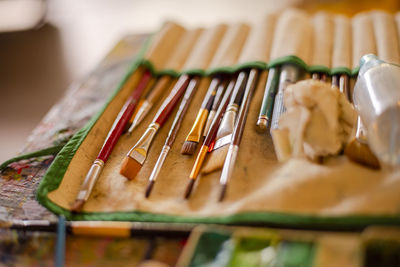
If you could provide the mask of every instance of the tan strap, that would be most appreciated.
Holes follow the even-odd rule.
[[[324,12],[320,12],[313,16],[312,20],[313,26],[313,49],[311,65],[320,65],[328,67],[331,67],[331,58],[333,38],[333,22],[332,17],[328,14]]]
[[[246,42],[241,53],[238,63],[243,63],[257,61],[268,62],[272,43],[275,25],[276,19],[276,14],[267,14],[260,22],[252,26]]]
[[[348,17],[341,15],[337,15],[333,18],[334,24],[333,42],[332,61],[332,68],[344,67],[349,69],[353,66],[351,65],[352,49],[352,44],[351,21]]]
[[[174,51],[176,47],[176,43],[178,43],[185,32],[185,29],[181,26],[173,22],[167,22],[158,33],[156,33],[152,39],[149,47],[144,57],[146,59],[152,63],[154,67],[158,70],[164,69],[166,63],[171,55],[171,51]]]
[[[290,9],[284,12],[283,12],[277,23],[275,31],[271,54],[271,60],[290,55],[294,55],[302,59],[306,64],[310,63],[312,44],[312,26],[308,16],[304,11],[297,9]]]
[[[378,55],[379,58],[387,62],[396,63],[396,64],[400,63],[399,43],[397,34],[396,23],[394,17],[390,14],[386,12],[380,11],[371,12],[372,17],[375,36]]]
[[[200,28],[190,30],[186,31],[182,38],[181,37],[180,41],[176,43],[176,48],[173,52],[165,66],[166,69],[172,69],[180,72],[184,64],[200,36],[204,29]]]
[[[372,21],[371,17],[369,13],[360,13],[353,17],[352,22],[352,29],[353,53],[352,64],[353,68],[359,67],[359,61],[363,55],[371,53],[376,55],[376,49],[374,33],[373,28]]]
[[[214,27],[204,30],[199,38],[196,43],[183,67],[184,70],[195,69],[202,69],[202,70],[206,69],[209,65],[223,38],[227,29],[227,25],[223,24],[220,24]]]

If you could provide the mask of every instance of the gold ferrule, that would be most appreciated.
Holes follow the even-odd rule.
[[[83,183],[79,192],[76,198],[76,200],[82,200],[87,201],[99,176],[104,166],[104,162],[100,159],[96,159],[93,163],[88,172]]]
[[[203,129],[206,122],[207,121],[208,111],[207,109],[200,109],[199,113],[198,113],[195,121],[185,141],[197,142],[198,143],[200,141],[202,134]]]
[[[257,130],[260,132],[265,132],[267,129],[268,121],[268,117],[265,115],[260,115],[258,118],[256,125],[257,125]]]
[[[206,155],[208,151],[208,146],[204,145],[203,145],[200,150],[196,159],[193,167],[189,177],[191,179],[196,179],[199,173],[203,163]]]
[[[223,137],[232,133],[234,129],[235,125],[236,117],[238,109],[238,105],[234,104],[230,104],[227,108],[225,113],[220,124],[216,137],[216,141]]]
[[[231,112],[229,111],[237,112],[239,107],[237,104],[233,103],[231,104],[229,104],[226,109],[226,112]]]
[[[130,133],[139,125],[148,113],[153,105],[153,104],[146,100],[144,101],[143,101],[137,113],[136,114],[131,126],[130,127],[128,131]]]
[[[131,150],[129,151],[127,156],[131,157],[137,161],[141,164],[143,164],[146,158],[147,154],[147,152],[160,126],[158,123],[152,122],[148,127],[145,132],[139,140]]]

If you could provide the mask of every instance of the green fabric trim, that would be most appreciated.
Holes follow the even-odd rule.
[[[27,159],[44,156],[57,154],[64,146],[65,145],[58,145],[60,146],[55,146],[36,151],[29,153],[17,156],[8,160],[4,162],[0,165],[0,171],[1,171],[7,167],[10,164],[14,162],[16,162]]]
[[[276,66],[288,63],[291,63],[299,66],[305,70],[308,70],[308,66],[307,65],[303,60],[298,57],[293,55],[288,55],[290,56],[286,56],[275,59],[269,62],[268,67],[269,68],[276,67]]]
[[[353,76],[357,76],[360,68],[359,66],[357,67],[353,69],[352,68],[351,75]]]
[[[400,225],[400,216],[395,216],[391,215],[385,216],[360,215],[336,217],[326,217],[304,214],[277,213],[271,212],[246,212],[225,216],[195,217],[176,216],[135,211],[129,212],[87,212],[75,214],[57,205],[48,198],[48,193],[58,188],[69,165],[74,155],[96,122],[112,100],[120,90],[127,79],[138,67],[143,61],[144,47],[119,85],[103,107],[101,111],[90,120],[87,125],[74,135],[58,154],[39,185],[37,192],[37,200],[43,205],[56,214],[64,215],[70,220],[108,220],[131,221],[156,222],[203,223],[238,224],[272,224],[281,226],[309,228],[344,229],[362,228],[371,224]],[[302,60],[293,56],[289,56],[271,62],[270,67],[289,62],[305,68],[306,66]]]
[[[178,77],[180,74],[180,73],[174,70],[170,69],[157,70],[151,62],[146,59],[145,59],[140,63],[144,66],[151,71],[154,76],[167,75],[174,77]]]
[[[331,75],[344,74],[348,74],[346,75],[352,76],[352,70],[348,68],[344,67],[335,67],[337,68],[332,68],[330,72]]]
[[[330,74],[331,71],[330,68],[327,67],[322,65],[313,65],[308,67],[308,71],[311,73],[315,72],[322,73]]]

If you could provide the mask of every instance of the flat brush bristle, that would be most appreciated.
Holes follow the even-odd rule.
[[[154,180],[150,181],[149,182],[146,189],[145,193],[145,197],[147,198],[149,197],[155,182]]]
[[[351,160],[358,163],[371,168],[375,169],[379,169],[380,165],[378,160],[371,150],[367,144],[360,143],[357,139],[353,139],[346,147],[344,152],[347,157]]]
[[[197,142],[189,141],[185,141],[183,145],[181,150],[181,154],[186,155],[193,155],[195,152],[198,144]]]
[[[190,196],[193,189],[194,184],[195,180],[194,179],[190,179],[190,180],[186,188],[184,197],[186,198],[184,199],[188,199]]]
[[[131,180],[135,178],[137,174],[140,170],[142,166],[139,162],[129,156],[126,156],[123,161],[121,166],[120,173],[122,175]]]
[[[85,203],[85,201],[81,199],[77,199],[79,200],[75,200],[74,204],[72,205],[71,210],[73,212],[80,212],[82,210],[83,206]]]
[[[226,156],[228,151],[229,145],[225,145],[211,152],[201,172],[203,174],[208,174],[215,171],[222,169]]]
[[[219,197],[219,202],[222,202],[224,200],[226,193],[227,188],[227,184],[222,184],[221,187],[221,189]]]

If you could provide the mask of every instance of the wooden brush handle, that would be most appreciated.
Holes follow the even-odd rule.
[[[225,88],[227,83],[226,81],[222,81],[219,85],[216,92],[211,109],[212,110],[217,110],[221,102]]]
[[[248,76],[247,71],[241,71],[238,76],[233,93],[232,93],[230,101],[230,104],[235,104],[239,106],[241,102],[244,93],[247,77]]]
[[[172,78],[169,76],[165,75],[161,77],[160,77],[153,88],[149,91],[145,98],[148,102],[153,103],[157,102],[160,98],[163,93],[168,89],[169,85],[170,82]]]
[[[224,113],[227,106],[228,106],[229,100],[234,89],[235,85],[235,79],[231,79],[231,80],[227,88],[219,106],[211,125],[204,142],[204,145],[209,146],[214,139],[217,133],[219,127],[219,123]]]
[[[185,74],[180,77],[170,93],[164,101],[158,111],[154,118],[153,122],[157,123],[161,127],[165,122],[168,118],[179,100],[185,91],[188,85],[189,81],[189,75]]]
[[[187,89],[181,102],[180,105],[173,122],[167,138],[165,144],[166,145],[170,147],[171,147],[176,138],[177,134],[179,130],[183,119],[186,113],[197,88],[200,78],[198,77],[193,77],[189,83],[187,87]]]
[[[247,82],[242,104],[240,108],[236,125],[232,135],[232,144],[238,146],[240,143],[243,133],[250,104],[256,85],[259,73],[257,69],[252,69],[250,72],[248,81]]]
[[[146,70],[140,80],[137,86],[127,100],[118,115],[113,125],[110,130],[108,135],[97,157],[99,159],[106,162],[114,147],[122,133],[125,127],[133,113],[138,101],[151,78],[151,71]]]
[[[220,82],[220,77],[218,76],[213,78],[208,89],[201,105],[201,108],[204,109],[210,110],[212,105],[215,94],[217,89]]]

